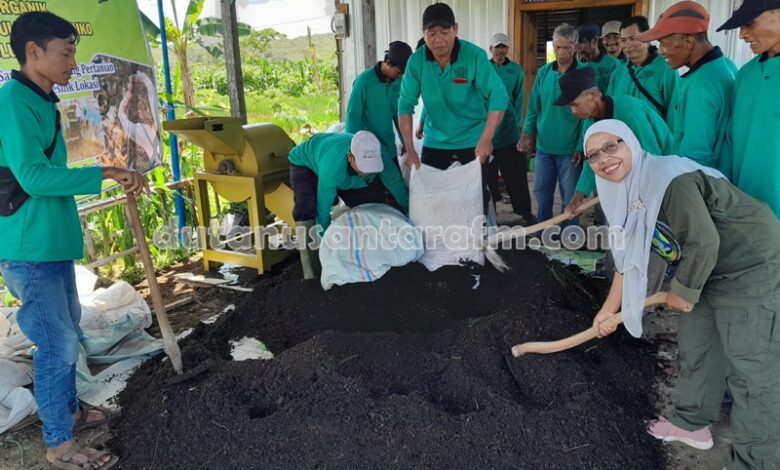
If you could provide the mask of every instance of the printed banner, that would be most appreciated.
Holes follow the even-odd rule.
[[[30,1],[0,0],[0,87],[11,78],[11,71],[20,68],[10,45],[10,35],[13,22],[21,14],[32,11],[49,11],[71,21],[81,36],[77,49],[78,68],[67,86],[55,86],[55,91],[61,100],[62,132],[67,144],[70,165],[100,165],[130,168],[145,172],[160,165],[162,156],[157,91],[151,56],[143,30],[137,5],[134,0],[64,0]]]

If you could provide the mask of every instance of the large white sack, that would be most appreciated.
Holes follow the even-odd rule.
[[[385,204],[364,204],[349,210],[333,221],[324,234],[319,251],[320,262],[322,266],[321,283],[323,289],[328,290],[334,285],[363,282],[372,282],[380,278],[391,268],[405,265],[418,260],[423,253],[422,235],[401,212]]]
[[[445,265],[459,265],[465,262],[484,264],[484,254],[481,249],[484,223],[481,165],[477,159],[465,165],[455,165],[444,171],[424,164],[417,168],[412,168],[410,186],[410,217],[415,226],[423,231],[425,253],[419,261],[429,270],[433,271]]]

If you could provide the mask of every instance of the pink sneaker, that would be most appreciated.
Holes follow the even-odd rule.
[[[703,450],[707,450],[713,447],[713,441],[709,426],[695,431],[686,431],[674,425],[663,417],[656,421],[652,421],[648,427],[647,432],[654,437],[665,442],[681,442],[696,449]]]

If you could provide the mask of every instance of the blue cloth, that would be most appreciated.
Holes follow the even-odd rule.
[[[553,208],[556,185],[559,186],[563,203],[561,211],[569,204],[573,196],[583,166],[575,167],[572,162],[572,155],[560,155],[548,154],[537,151],[535,160],[534,192],[538,205],[537,219],[541,222],[553,218]],[[561,224],[562,228],[578,224],[575,219]]]
[[[17,314],[17,321],[21,330],[36,346],[33,356],[34,372],[34,394],[43,426],[44,441],[48,448],[53,448],[73,439],[73,416],[79,408],[76,386],[76,367],[79,351],[79,344],[83,334],[80,328],[81,308],[78,298],[73,261],[53,262],[22,262],[0,261],[0,272],[9,291],[23,303]]]

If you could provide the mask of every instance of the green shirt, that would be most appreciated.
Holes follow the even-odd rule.
[[[710,177],[700,171],[679,176],[672,181],[666,191],[658,218],[669,226],[682,249],[682,258],[671,285],[671,291],[690,303],[697,303],[701,294],[706,293],[710,301],[721,307],[754,305],[780,296],[780,223],[767,206],[750,197],[723,178]]]
[[[345,126],[345,131],[352,134],[362,130],[370,131],[379,139],[384,151],[392,155],[397,155],[397,149],[395,135],[393,128],[397,121],[397,108],[400,91],[400,80],[388,81],[381,73],[381,62],[375,66],[363,72],[355,79],[346,111]]]
[[[520,137],[519,133],[520,121],[522,117],[524,93],[524,73],[522,67],[518,64],[511,61],[507,58],[503,64],[496,64],[491,59],[491,63],[499,77],[503,83],[509,95],[509,104],[505,112],[503,119],[494,136],[493,142],[494,148],[500,148],[516,144]]]
[[[324,231],[331,223],[331,208],[339,190],[359,189],[364,188],[371,182],[376,175],[361,176],[354,171],[349,164],[347,156],[350,151],[351,142],[353,135],[348,133],[319,133],[294,148],[289,154],[288,159],[292,164],[309,168],[318,176],[317,199],[317,221]],[[384,171],[379,174],[379,178],[396,200],[404,209],[408,209],[409,201],[408,190],[403,180],[398,167],[391,155],[383,153]]]
[[[102,180],[102,169],[98,167],[73,169],[67,168],[67,156],[65,142],[60,131],[51,160],[43,152],[50,146],[55,134],[56,96],[45,92],[18,72],[14,72],[13,78],[0,89],[0,108],[3,114],[0,130],[0,166],[9,168],[21,186],[31,197],[13,214],[6,217],[0,215],[0,231],[2,238],[0,245],[0,259],[10,261],[45,262],[76,260],[83,257],[83,242],[82,231],[74,196],[84,194],[97,194],[101,192]]]
[[[728,146],[726,138],[730,121],[735,77],[737,69],[733,62],[724,56],[719,48],[715,47],[687,72],[681,77],[677,91],[668,112],[667,121],[674,137],[674,154],[687,157],[702,165],[718,168],[720,156]],[[730,148],[725,151],[730,154]]]
[[[609,96],[629,95],[646,100],[654,106],[662,117],[666,118],[679,79],[679,75],[675,70],[671,69],[664,59],[653,51],[641,66],[635,66],[631,61],[627,61],[625,65],[617,67],[610,80],[607,92]],[[641,92],[631,77],[630,70],[633,70],[637,79],[655,101],[659,104],[661,109],[656,105]]]
[[[597,84],[599,89],[602,93],[606,93],[607,91],[611,76],[616,69],[621,63],[619,60],[607,54],[601,54],[598,59],[591,61],[583,61],[583,64],[594,69],[596,76]]]
[[[412,115],[421,95],[424,101],[427,114],[423,144],[427,147],[441,149],[463,149],[476,147],[483,132],[488,113],[506,111],[509,100],[506,89],[481,48],[467,41],[456,39],[449,63],[442,70],[426,46],[420,48],[410,57],[402,81],[398,109],[398,115]]]
[[[561,95],[559,80],[563,74],[558,70],[558,62],[554,61],[540,68],[535,79],[529,99],[524,126],[524,133],[536,137],[536,147],[538,151],[553,155],[573,155],[578,145],[582,123],[570,110],[569,106],[557,106],[552,103]],[[584,65],[575,61],[569,69],[570,71]]]
[[[724,157],[721,166],[723,172],[742,190],[769,205],[777,216],[780,217],[780,92],[780,55],[773,58],[763,55],[756,57],[740,69],[737,75],[735,84],[731,134],[733,145],[732,160]]]
[[[604,119],[614,119],[624,122],[633,132],[644,150],[657,155],[670,155],[673,147],[672,135],[667,125],[652,106],[647,101],[629,96],[619,96],[615,97],[604,97],[606,108]],[[595,174],[589,164],[585,163],[575,190],[587,196],[591,195],[596,189]],[[584,122],[582,136],[579,142],[578,150],[582,150],[584,135],[588,128],[594,124],[595,120],[589,119]]]

